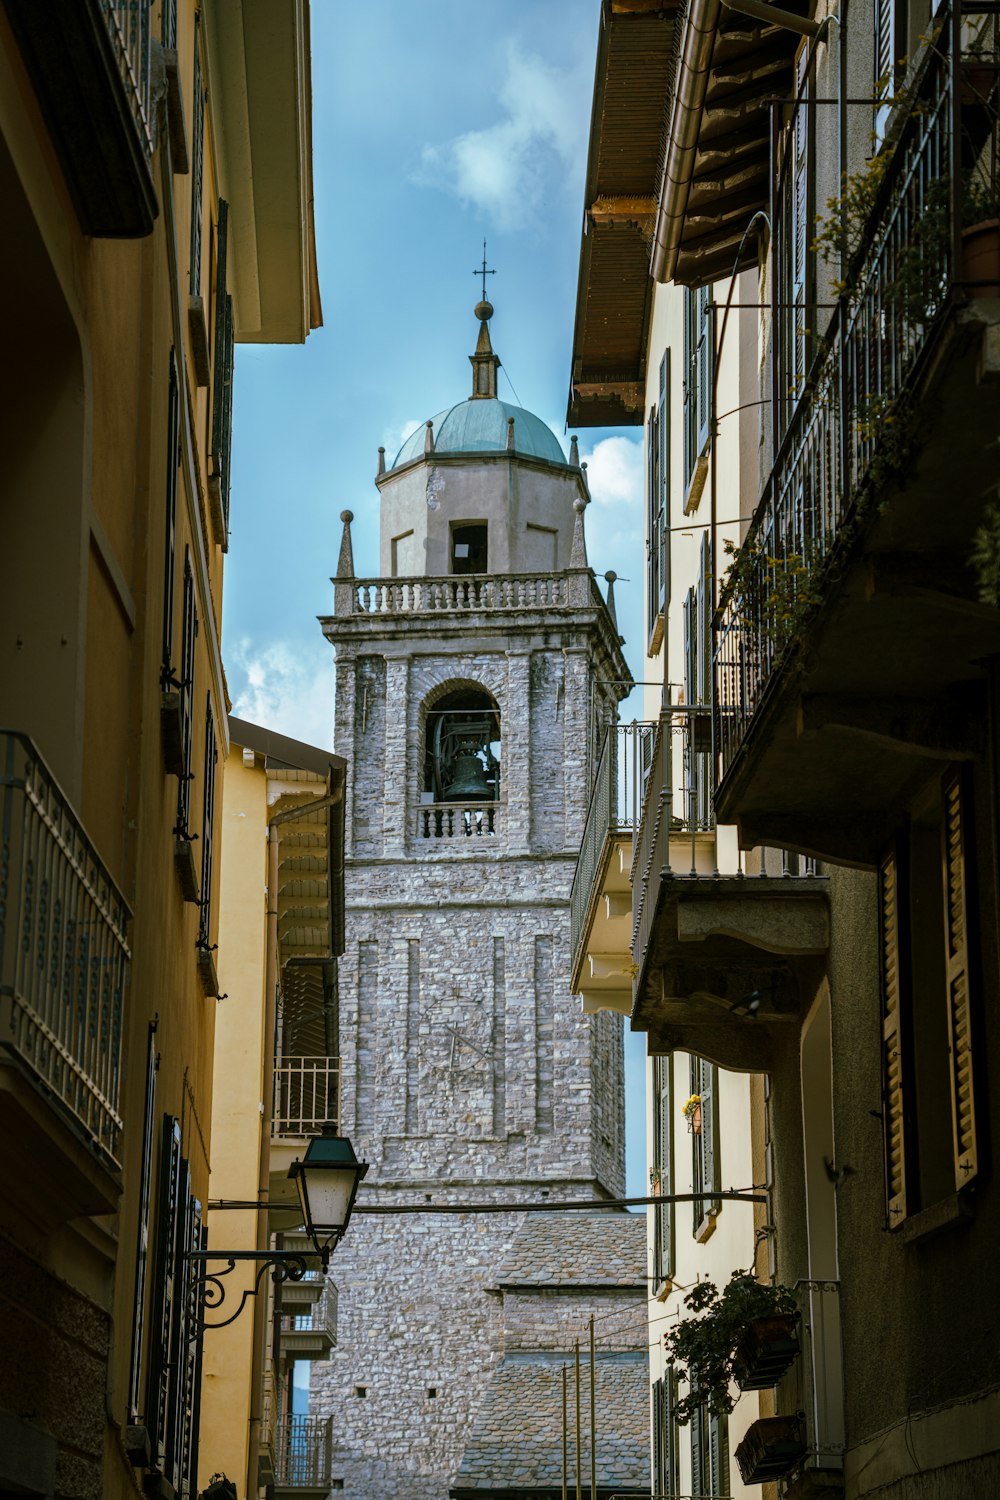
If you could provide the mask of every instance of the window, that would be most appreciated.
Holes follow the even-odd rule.
[[[211,948],[211,930],[212,900],[215,776],[218,756],[211,697],[207,696],[203,788],[202,851],[200,914],[198,948],[207,949]]]
[[[719,1138],[718,1070],[716,1065],[693,1055],[690,1059],[690,1081],[691,1093],[700,1097],[700,1116],[695,1116],[692,1134],[692,1172],[693,1192],[709,1195],[693,1204],[693,1236],[701,1241],[709,1237],[714,1228],[715,1220],[721,1209],[721,1199],[715,1196],[721,1189]]]
[[[711,696],[711,625],[714,597],[712,584],[710,546],[707,531],[702,533],[697,583],[688,589],[683,608],[684,656],[684,696],[689,709],[686,722],[685,759],[686,816],[689,828],[704,830],[711,829],[713,813],[712,800],[711,719],[709,707]]]
[[[776,438],[780,439],[802,394],[808,373],[811,343],[808,329],[815,312],[813,232],[813,129],[815,88],[806,75],[809,53],[808,44],[803,44],[798,53],[795,71],[796,89],[802,99],[785,129],[778,154],[777,219],[776,241],[778,257],[776,328],[777,375]]]
[[[201,57],[200,12],[195,14],[192,104],[193,117],[192,134],[192,190],[189,292],[192,297],[199,297],[201,293],[202,229],[203,221],[204,171],[204,133],[205,93],[203,81]]]
[[[672,1082],[672,1055],[652,1057],[653,1104],[653,1193],[670,1194],[674,1191],[674,1102]],[[654,1220],[653,1279],[656,1284],[672,1277],[675,1266],[675,1206],[671,1201],[653,1207]]]
[[[178,779],[178,794],[175,836],[179,839],[190,840],[190,791],[192,776],[193,708],[195,660],[195,646],[198,630],[194,576],[191,562],[190,549],[185,547],[182,611],[181,670],[179,688],[181,699],[181,759],[182,769]]]
[[[488,555],[488,528],[486,523],[470,523],[453,526],[451,532],[451,573],[457,574],[483,573],[487,571]]]
[[[659,650],[662,639],[664,616],[670,595],[670,530],[669,497],[670,440],[670,349],[664,351],[659,370],[659,397],[657,406],[651,409],[647,437],[647,613],[649,636],[649,653],[653,654]]]
[[[684,289],[684,381],[683,396],[684,418],[684,478],[685,492],[690,487],[697,460],[706,448],[709,434],[709,414],[712,375],[711,320],[709,309],[711,302],[710,288]]]
[[[979,1169],[976,1109],[976,1043],[979,1021],[967,898],[967,869],[971,815],[968,790],[961,768],[952,768],[914,801],[907,825],[881,860],[878,873],[881,975],[883,1113],[888,1227],[892,1228],[974,1181]]]
[[[173,653],[174,599],[175,580],[177,487],[180,458],[179,421],[179,386],[175,351],[171,348],[169,362],[167,416],[167,453],[165,495],[165,536],[161,668],[161,682],[164,688],[173,682],[172,657]]]
[[[133,1307],[129,1394],[129,1411],[131,1423],[138,1422],[141,1399],[141,1386],[149,1254],[150,1215],[152,1198],[153,1160],[156,1133],[155,1114],[156,1075],[158,1062],[155,1042],[157,1023],[154,1019],[148,1026],[147,1059],[143,1134],[141,1152],[136,1257],[136,1277]]]
[[[729,1497],[730,1493],[728,1429],[728,1417],[724,1414],[712,1415],[705,1403],[694,1411],[690,1425],[691,1457],[692,1472],[691,1493],[695,1496]]]
[[[198,1452],[198,1398],[201,1368],[202,1335],[199,1325],[201,1283],[195,1265],[187,1258],[192,1250],[204,1248],[206,1240],[199,1203],[191,1194],[188,1162],[182,1157],[180,1123],[172,1116],[163,1117],[156,1223],[156,1255],[152,1299],[153,1314],[146,1399],[146,1421],[154,1462],[178,1495],[195,1493]]]
[[[163,0],[161,16],[161,39],[163,47],[167,49],[175,49],[177,37],[177,0]]]
[[[230,474],[234,353],[234,323],[232,297],[227,291],[228,221],[228,203],[220,198],[218,208],[214,302],[212,432],[211,437],[211,482],[218,511],[219,540],[223,547],[227,547],[230,499]]]
[[[680,1492],[679,1429],[675,1413],[679,1379],[671,1366],[662,1379],[652,1384],[652,1428],[653,1488],[655,1497],[676,1496]]]

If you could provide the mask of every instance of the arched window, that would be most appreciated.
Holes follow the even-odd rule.
[[[424,792],[433,803],[461,803],[494,802],[500,800],[501,753],[500,711],[493,697],[482,688],[464,687],[450,692],[436,701],[427,711]]]

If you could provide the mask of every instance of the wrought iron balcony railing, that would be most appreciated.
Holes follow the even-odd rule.
[[[101,9],[131,113],[147,158],[152,154],[150,80],[150,0],[100,0]]]
[[[609,726],[599,760],[571,892],[571,949],[575,968],[581,943],[585,939],[589,915],[599,895],[610,846],[617,839],[631,838],[639,823],[643,801],[645,781],[651,764],[656,724],[637,721],[629,724]]]
[[[336,1285],[328,1279],[321,1294],[308,1308],[294,1305],[281,1315],[281,1325],[283,1348],[289,1349],[294,1347],[294,1339],[289,1339],[289,1335],[318,1335],[336,1341],[338,1294]]]
[[[947,4],[938,8],[920,60],[903,89],[900,129],[880,159],[885,165],[871,217],[850,270],[850,282],[823,337],[823,350],[784,436],[751,526],[725,583],[715,620],[716,740],[723,775],[740,749],[752,719],[814,606],[822,600],[840,547],[897,465],[906,440],[906,400],[928,358],[955,282],[962,282],[962,207],[975,193],[998,201],[997,67],[1000,57],[992,31],[979,33],[971,54],[961,55],[971,39],[960,28],[976,10],[976,4],[961,6],[960,17]],[[979,97],[978,125],[961,96],[977,89],[964,70],[977,68],[988,77]]]
[[[317,1056],[285,1057],[279,1059],[274,1068],[274,1101],[272,1131],[273,1136],[307,1136],[317,1134],[328,1120],[340,1125],[340,1081],[341,1065],[339,1057]]]
[[[127,932],[130,913],[122,895],[87,836],[77,816],[29,739],[15,732],[0,732],[0,1051],[19,1060],[112,1165],[118,1163],[121,1126],[119,1098],[124,993],[129,959]]]
[[[275,1486],[285,1489],[319,1489],[330,1486],[332,1471],[332,1418],[307,1415],[288,1416],[280,1423],[276,1432],[275,1453]]]

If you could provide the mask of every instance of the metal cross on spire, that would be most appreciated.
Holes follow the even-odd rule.
[[[483,258],[482,265],[474,269],[473,274],[482,277],[482,300],[486,302],[486,276],[496,274],[495,269],[487,269],[486,248],[486,241],[484,237],[483,246]]]

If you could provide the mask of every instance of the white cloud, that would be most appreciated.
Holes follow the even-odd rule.
[[[509,230],[531,222],[554,172],[564,179],[567,169],[582,161],[589,93],[582,69],[558,69],[511,43],[507,48],[504,77],[497,96],[504,116],[489,127],[458,135],[442,145],[424,145],[417,181],[446,190],[487,214],[498,227]]]
[[[403,444],[418,428],[422,427],[425,419],[417,419],[404,422],[398,426],[391,426],[382,433],[381,444],[385,447],[387,467],[392,463]]]
[[[620,435],[600,440],[592,449],[581,454],[582,460],[587,463],[588,482],[593,502],[596,506],[622,508],[641,525],[643,489],[643,443]]]
[[[309,648],[281,640],[260,648],[248,637],[242,637],[227,655],[227,670],[233,695],[233,712],[235,716],[320,748],[333,748],[334,676],[333,653],[327,642],[315,642]]]

